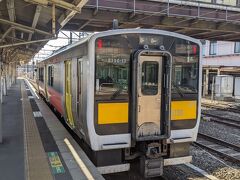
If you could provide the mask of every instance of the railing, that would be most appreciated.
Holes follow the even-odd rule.
[[[161,15],[184,17],[192,19],[215,20],[232,22],[233,23],[240,23],[240,7],[236,7],[240,0],[227,0],[223,0],[223,4],[218,2],[222,0],[193,0],[189,1],[185,0],[153,0],[149,1],[145,0],[146,1],[134,0],[89,0],[88,4],[84,7],[93,8],[97,11],[100,9],[107,10],[112,10],[130,13],[134,14],[138,13],[145,14],[153,16],[163,16]],[[233,6],[233,2],[237,5]]]

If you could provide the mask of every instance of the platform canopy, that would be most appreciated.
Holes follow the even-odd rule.
[[[18,62],[22,64],[28,62],[49,40],[57,38],[57,34],[69,21],[76,13],[81,13],[82,7],[86,4],[87,0],[76,0],[73,2],[70,0],[65,1],[59,0],[4,0],[0,0],[0,49],[1,61],[5,63]]]
[[[58,32],[62,29],[72,31],[84,31],[90,32],[108,30],[112,28],[112,23],[113,19],[117,19],[119,23],[119,28],[149,28],[166,30],[183,34],[201,39],[232,41],[240,41],[240,9],[238,4],[224,5],[209,3],[198,1],[168,0],[77,0],[0,0],[0,55],[1,61],[9,63],[13,62],[22,63],[26,63],[50,40],[57,37]]]

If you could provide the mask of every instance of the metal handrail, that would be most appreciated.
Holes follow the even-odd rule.
[[[112,0],[98,1],[100,0],[93,0],[88,4],[84,7],[89,7],[97,9],[97,10],[102,9],[108,9],[134,13],[134,14],[139,13],[144,13],[151,16],[160,15],[174,16],[191,18],[192,19],[213,20],[217,20],[230,22],[235,23],[240,23],[240,19],[233,19],[234,16],[238,16],[240,13],[240,7],[237,6],[238,4],[235,6],[223,4],[210,3],[202,1],[197,1],[191,0],[193,1],[181,0],[160,0],[142,1],[134,0],[130,1]],[[171,13],[171,9],[181,9],[182,12],[184,11],[188,12],[189,10],[185,8],[189,6],[192,6],[197,7],[197,15],[188,15],[183,13]],[[141,9],[136,5],[139,4],[143,4],[148,3],[151,2],[157,2],[160,4],[145,4],[149,7],[147,10]],[[215,12],[218,11],[218,14],[222,14],[224,16],[222,17],[215,18],[211,17],[208,17],[207,15]],[[204,8],[212,9],[213,10],[208,13],[204,12],[203,9]],[[118,6],[114,6],[115,3],[118,3]],[[105,2],[105,4],[102,4],[102,2]],[[161,9],[160,11],[157,9]]]

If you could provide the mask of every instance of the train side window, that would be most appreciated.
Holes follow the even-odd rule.
[[[48,66],[48,84],[49,86],[53,86],[53,80],[54,82],[53,74],[53,70],[54,70],[53,66]]]
[[[145,95],[154,95],[158,94],[158,66],[159,68],[158,62],[143,62],[142,67],[142,94]]]
[[[44,68],[42,67],[43,68],[39,68],[39,81],[44,82]]]

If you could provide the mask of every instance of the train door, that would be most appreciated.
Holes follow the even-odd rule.
[[[47,85],[48,81],[47,83],[48,78],[48,74],[47,65],[45,65],[44,68],[44,84],[45,96],[47,97],[45,97],[47,101],[49,101],[48,96],[49,98],[48,94],[48,90]]]
[[[138,106],[137,117],[137,128],[138,126],[137,135],[139,136],[160,135],[161,108],[161,102],[162,68],[162,56],[150,56],[140,55],[138,62],[138,87],[137,85],[138,93],[138,101],[137,108]]]
[[[83,121],[82,116],[83,118],[82,113],[82,72],[83,74],[82,67],[82,59],[78,59],[77,62],[77,116],[79,124],[79,129],[82,129]]]
[[[65,64],[65,92],[64,90],[65,94],[65,104],[66,114],[67,122],[73,129],[75,125],[74,123],[72,111],[72,97],[71,86],[72,72],[71,74],[72,70],[71,71],[72,67],[72,64],[70,60],[68,60],[64,62]]]

